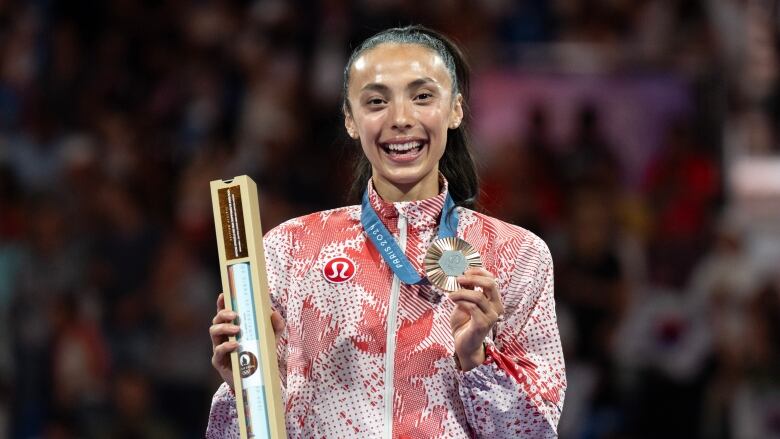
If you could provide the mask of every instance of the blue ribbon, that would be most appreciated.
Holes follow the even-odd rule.
[[[409,284],[427,284],[427,279],[420,276],[406,256],[393,236],[385,226],[370,203],[367,190],[363,195],[361,215],[361,220],[364,230],[379,253],[402,282]],[[458,217],[454,202],[447,192],[439,224],[438,238],[457,237]]]

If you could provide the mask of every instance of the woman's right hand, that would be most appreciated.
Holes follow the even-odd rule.
[[[212,365],[231,389],[234,389],[233,376],[232,372],[230,354],[234,351],[238,349],[239,345],[237,341],[229,341],[229,337],[238,335],[240,327],[232,322],[238,317],[237,313],[225,309],[224,293],[220,293],[217,302],[217,312],[209,329],[213,348]],[[271,321],[277,343],[285,327],[285,323],[282,317],[277,311],[273,311],[271,317]]]

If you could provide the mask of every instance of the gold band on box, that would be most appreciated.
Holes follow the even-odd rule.
[[[468,242],[456,237],[448,237],[435,240],[428,249],[424,259],[424,265],[426,276],[430,282],[443,290],[450,292],[458,290],[460,286],[456,279],[465,272],[468,268],[481,267],[482,263],[480,255]]]

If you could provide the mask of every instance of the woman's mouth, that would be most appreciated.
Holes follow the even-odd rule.
[[[405,162],[413,160],[419,156],[423,148],[426,144],[426,142],[421,140],[416,140],[403,143],[381,143],[380,145],[383,150],[389,157],[391,159],[395,161]]]

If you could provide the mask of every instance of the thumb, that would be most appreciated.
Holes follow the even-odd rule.
[[[274,332],[277,339],[281,335],[285,328],[286,324],[281,314],[277,311],[273,311],[271,315],[271,321]]]

